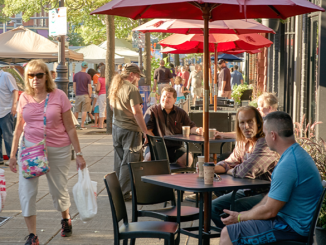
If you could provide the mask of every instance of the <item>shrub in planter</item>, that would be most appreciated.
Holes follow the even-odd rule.
[[[318,139],[315,135],[315,126],[323,122],[316,122],[312,124],[308,123],[309,124],[304,124],[305,118],[304,116],[301,123],[295,122],[295,129],[294,127],[297,142],[301,145],[302,148],[306,150],[313,159],[319,171],[322,180],[326,180],[326,142],[321,138]],[[317,227],[320,227],[316,231],[317,240],[317,244],[326,244],[326,198],[323,202],[319,218],[317,222]]]

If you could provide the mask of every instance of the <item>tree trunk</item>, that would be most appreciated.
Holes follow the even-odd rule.
[[[175,66],[179,66],[180,65],[179,54],[176,54],[175,53],[174,58],[175,62],[174,60]]]
[[[110,107],[110,102],[108,98],[109,90],[112,79],[115,74],[115,31],[114,20],[114,16],[110,15],[106,15],[105,19],[106,23],[107,43],[106,62],[105,76],[106,84],[107,108],[106,106],[107,122],[107,126],[106,130],[107,134],[112,134],[112,121],[113,113]]]
[[[145,76],[146,76],[145,80],[147,85],[150,86],[151,86],[151,46],[150,37],[150,33],[145,33],[145,47],[144,62]]]

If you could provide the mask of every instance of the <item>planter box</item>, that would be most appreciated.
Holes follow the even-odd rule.
[[[315,239],[314,239],[316,244],[319,245],[325,245],[326,243],[326,230],[320,227],[316,227],[315,232]]]
[[[240,99],[243,100],[251,100],[253,90],[251,89],[247,90],[245,90],[242,95]]]

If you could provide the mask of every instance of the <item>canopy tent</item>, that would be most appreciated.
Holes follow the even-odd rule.
[[[42,59],[46,62],[54,62],[58,60],[58,44],[22,26],[19,27],[4,33],[0,35],[0,61],[11,63],[21,63],[26,62],[32,59]],[[83,55],[70,50],[66,48],[65,54],[67,59],[75,61],[83,61]]]
[[[91,63],[97,64],[101,62],[105,63],[106,57],[106,50],[96,45],[92,44],[88,46],[86,46],[77,50],[75,50],[75,52],[80,53],[84,55],[84,61]],[[115,62],[116,64],[120,64],[124,63],[124,57],[115,54]]]
[[[125,62],[123,63],[134,62],[138,62],[139,54],[139,53],[134,51],[131,44],[130,43],[126,41],[121,39],[115,38],[115,54],[116,54],[125,58]],[[105,41],[99,45],[100,48],[107,49],[107,41]]]

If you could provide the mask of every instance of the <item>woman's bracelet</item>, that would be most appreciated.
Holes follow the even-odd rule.
[[[241,213],[239,213],[238,216],[238,222],[240,223],[241,222],[240,217]]]

